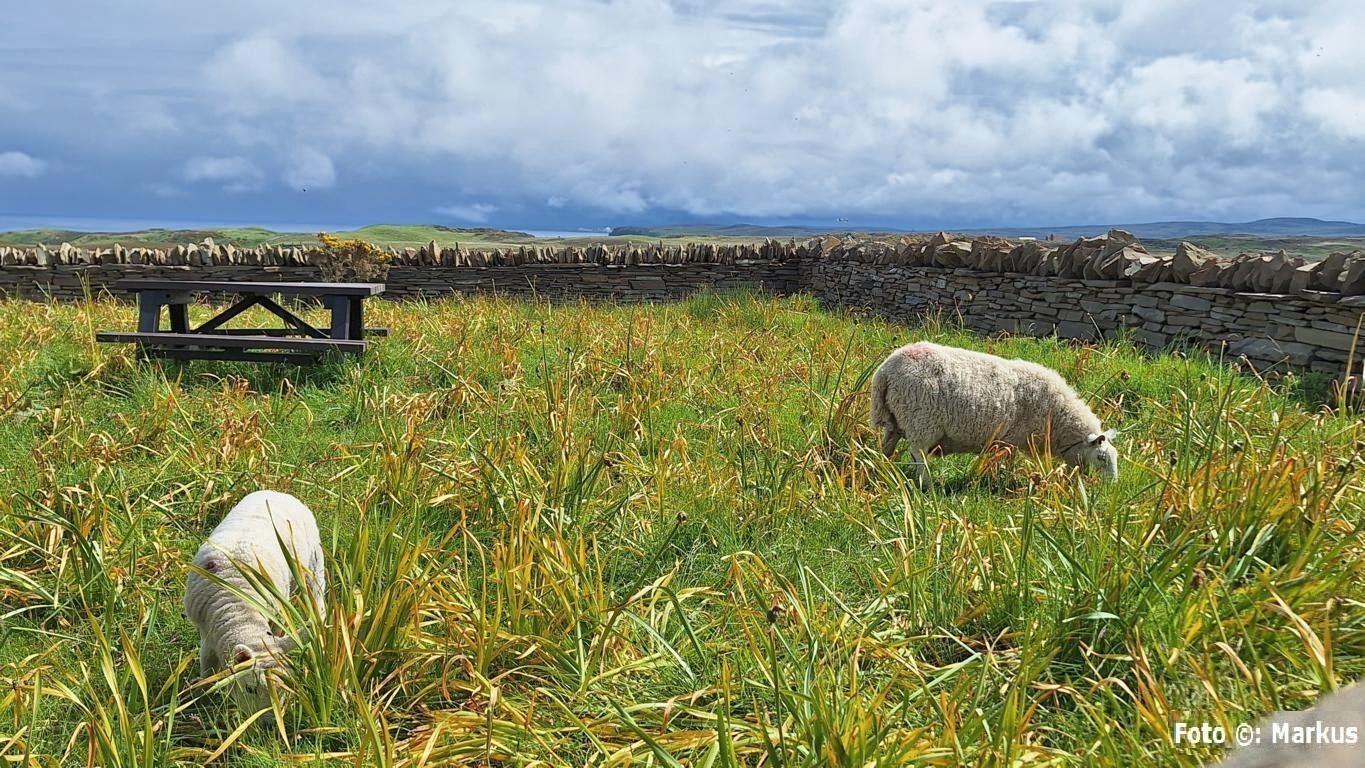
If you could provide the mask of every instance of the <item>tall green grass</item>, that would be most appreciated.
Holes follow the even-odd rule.
[[[1195,355],[1147,357],[1121,341],[1095,347],[1021,338],[982,338],[936,323],[913,329],[821,311],[812,301],[722,294],[664,306],[546,305],[487,298],[375,306],[376,322],[393,330],[363,358],[306,369],[209,363],[160,365],[90,342],[92,329],[130,326],[131,308],[104,302],[67,306],[0,301],[0,630],[0,759],[14,765],[512,765],[861,766],[986,764],[1200,765],[1217,748],[1174,744],[1174,721],[1240,723],[1277,707],[1298,707],[1365,672],[1360,463],[1365,434],[1358,412],[1306,398],[1304,382],[1266,383]],[[997,451],[931,460],[934,488],[918,492],[899,463],[882,458],[865,423],[867,375],[891,347],[919,337],[1030,359],[1059,369],[1121,433],[1121,481],[1104,486],[1047,457]],[[179,605],[192,551],[238,498],[262,486],[295,493],[318,513],[330,562],[325,628],[305,603],[280,599],[276,611],[301,645],[279,683],[280,706],[257,713],[235,711],[221,691],[223,676],[197,680],[196,636]]]

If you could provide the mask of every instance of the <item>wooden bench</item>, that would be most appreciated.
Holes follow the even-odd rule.
[[[378,336],[387,335],[387,329],[368,329],[364,327],[363,299],[383,293],[383,284],[361,283],[318,283],[191,281],[133,279],[118,282],[115,287],[138,294],[139,318],[137,333],[100,331],[95,335],[98,342],[134,343],[148,356],[181,359],[311,362],[328,353],[360,354],[366,349],[365,335]],[[274,295],[317,296],[330,311],[330,325],[325,328],[315,327],[275,301]],[[239,299],[194,329],[189,326],[188,307],[194,293],[233,294]],[[228,322],[252,307],[261,307],[284,322],[284,328],[223,328]],[[166,308],[170,329],[161,328],[162,308]]]

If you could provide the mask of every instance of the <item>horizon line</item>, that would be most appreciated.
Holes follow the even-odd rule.
[[[801,229],[834,232],[899,232],[908,233],[1070,229],[1100,229],[1184,224],[1237,226],[1279,221],[1294,221],[1364,227],[1360,222],[1304,216],[1272,216],[1236,221],[1190,218],[1141,221],[1122,221],[1060,224],[973,224],[895,225],[873,222],[844,222],[836,224],[785,222],[777,223],[740,219],[727,221],[634,223],[607,226],[523,225],[488,223],[447,224],[435,221],[380,221],[363,224],[328,224],[247,220],[227,221],[223,220],[167,219],[134,216],[124,217],[62,216],[0,213],[0,233],[14,233],[46,229],[59,229],[86,234],[115,234],[154,230],[179,231],[206,229],[250,228],[285,234],[356,231],[367,228],[389,226],[433,227],[461,231],[497,231],[517,233],[553,232],[560,235],[611,236],[615,230],[686,228],[709,229],[732,227],[749,227],[773,229]]]

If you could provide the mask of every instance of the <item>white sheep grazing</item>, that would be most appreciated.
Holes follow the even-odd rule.
[[[936,447],[947,453],[975,453],[994,442],[1023,447],[1046,436],[1051,451],[1073,465],[1097,468],[1106,478],[1117,478],[1117,452],[1113,445],[1114,430],[1104,431],[1094,413],[1057,372],[1033,363],[919,341],[900,348],[890,354],[873,376],[871,387],[871,424],[882,432],[882,450],[890,458],[903,437],[913,452],[917,482],[924,486],[928,480],[926,453]]]
[[[243,573],[243,568],[264,577],[281,595],[290,595],[296,586],[305,586],[320,616],[324,616],[325,570],[319,531],[313,513],[293,495],[259,490],[245,497],[227,513],[194,557],[194,565],[217,578],[209,579],[194,569],[188,577],[185,599],[186,614],[200,631],[200,673],[207,676],[221,668],[254,662],[250,669],[236,676],[231,684],[231,693],[241,706],[259,709],[269,703],[266,675],[293,646],[289,638],[263,614],[260,607],[271,605],[272,597],[257,590]],[[281,542],[304,576],[307,585],[295,585]]]
[[[1365,684],[1359,683],[1324,697],[1312,708],[1300,711],[1273,713],[1249,732],[1254,740],[1246,746],[1232,751],[1217,768],[1358,768],[1365,765]],[[1229,734],[1229,741],[1233,741],[1234,734]]]

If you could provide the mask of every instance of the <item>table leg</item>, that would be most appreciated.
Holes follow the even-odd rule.
[[[138,329],[139,333],[154,333],[160,331],[160,312],[165,298],[162,292],[145,292],[139,294],[138,301],[139,314]]]
[[[363,298],[359,297],[350,297],[350,303],[349,321],[350,325],[350,339],[355,340],[363,340],[364,336]]]
[[[330,336],[334,339],[348,340],[352,338],[351,322],[352,314],[350,297],[344,296],[328,296],[326,300],[331,310],[331,319]]]
[[[167,305],[170,322],[171,332],[181,334],[189,333],[188,306],[186,303],[171,303]]]

